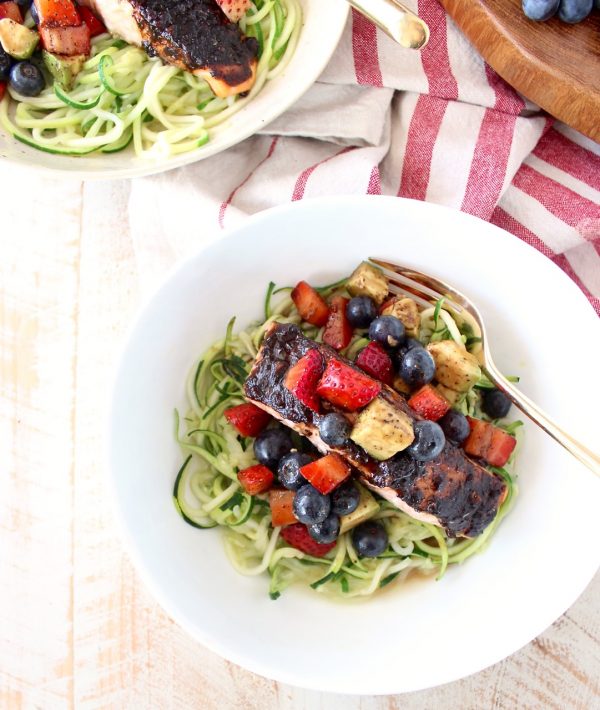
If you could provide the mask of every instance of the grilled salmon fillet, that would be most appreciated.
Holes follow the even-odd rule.
[[[309,340],[296,325],[273,324],[267,334],[243,389],[247,399],[308,439],[323,453],[334,451],[344,458],[358,471],[363,483],[412,517],[442,527],[449,537],[474,537],[480,534],[493,520],[507,492],[506,483],[466,456],[463,450],[448,443],[438,458],[428,462],[417,462],[402,452],[385,461],[377,462],[351,440],[342,447],[330,447],[320,438],[318,424],[323,415],[313,412],[283,385],[287,371],[310,349],[318,349],[326,364],[330,359],[337,359],[359,371],[355,366],[326,345]],[[404,398],[384,384],[379,395],[414,421],[423,420],[409,406]],[[343,412],[350,419],[356,415]]]
[[[101,18],[108,30],[131,44],[142,46],[149,54],[158,56],[165,62],[190,72],[206,80],[217,97],[225,97],[248,91],[253,85],[256,79],[258,43],[254,38],[243,37],[238,25],[229,21],[215,0],[80,0],[81,4],[88,6]]]

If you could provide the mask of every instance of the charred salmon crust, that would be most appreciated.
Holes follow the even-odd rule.
[[[257,58],[258,44],[254,38],[243,37],[237,24],[231,23],[214,0],[129,0],[133,10],[133,15],[140,29],[145,49],[159,56],[165,61],[192,72],[199,69],[208,69],[212,76],[231,86],[238,86],[252,78]]]
[[[267,334],[245,385],[245,393],[247,398],[311,440],[322,451],[336,451],[357,469],[366,484],[412,516],[441,526],[449,537],[463,536],[472,537],[479,535],[493,520],[506,493],[506,484],[498,477],[467,457],[461,449],[448,444],[435,461],[420,463],[401,453],[386,461],[376,462],[351,441],[344,447],[329,447],[319,438],[318,425],[321,416],[302,404],[284,385],[285,376],[289,367],[294,364],[311,348],[318,349],[325,361],[336,358],[357,369],[328,346],[308,340],[296,325],[273,324]],[[378,395],[405,413],[414,421],[422,420],[409,406],[405,399],[386,385]]]

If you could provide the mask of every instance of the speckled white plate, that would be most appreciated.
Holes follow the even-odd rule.
[[[298,45],[287,67],[271,81],[267,83],[259,94],[226,122],[216,129],[210,142],[195,151],[161,160],[152,161],[136,157],[131,147],[124,151],[113,154],[95,154],[81,157],[59,156],[38,151],[15,140],[0,127],[0,158],[24,165],[78,179],[113,179],[138,177],[170,170],[214,155],[261,130],[289,107],[314,83],[326,66],[338,43],[348,15],[348,6],[345,0],[300,0],[303,10],[303,26]]]
[[[404,585],[393,585],[365,603],[335,603],[309,589],[290,588],[276,602],[268,598],[268,577],[240,577],[226,559],[219,530],[197,530],[182,522],[171,501],[173,481],[182,457],[172,437],[173,407],[185,407],[184,380],[195,358],[221,333],[233,313],[241,326],[260,316],[266,287],[270,279],[286,286],[302,279],[324,284],[348,273],[367,255],[382,256],[430,272],[452,283],[476,301],[485,316],[495,359],[504,372],[521,375],[522,390],[582,438],[596,446],[600,387],[595,374],[600,343],[600,321],[576,285],[548,259],[510,234],[468,215],[430,204],[383,197],[351,197],[302,202],[260,213],[177,267],[143,310],[133,328],[120,361],[114,390],[109,439],[110,477],[128,548],[143,578],[166,611],[202,644],[252,671],[279,681],[326,691],[366,694],[400,693],[435,686],[474,673],[506,657],[538,635],[574,602],[600,565],[600,547],[596,544],[600,481],[533,425],[527,426],[525,441],[518,457],[519,497],[486,552],[450,569],[441,581],[417,578]]]

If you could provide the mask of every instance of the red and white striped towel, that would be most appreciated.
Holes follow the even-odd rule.
[[[189,235],[189,223],[203,224],[207,236],[222,227],[233,225],[246,215],[282,203],[315,196],[339,194],[377,194],[398,195],[452,206],[492,222],[541,250],[576,281],[600,316],[600,146],[547,116],[515,92],[478,55],[435,0],[419,0],[414,7],[431,28],[431,43],[421,52],[402,49],[354,11],[336,53],[320,80],[294,107],[258,135],[216,157],[164,175],[133,182],[130,222],[140,236],[161,229],[177,253],[185,253],[198,244],[196,235]]]

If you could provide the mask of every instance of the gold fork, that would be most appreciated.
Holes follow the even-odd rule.
[[[408,8],[397,0],[348,0],[349,4],[379,27],[404,48],[420,49],[427,44],[429,37],[429,30],[428,25]]]
[[[428,308],[444,297],[443,307],[452,312],[458,320],[468,323],[477,337],[482,338],[474,350],[482,362],[483,371],[493,384],[504,392],[519,409],[574,456],[600,477],[600,456],[589,449],[565,431],[512,383],[503,376],[493,361],[487,345],[487,336],[484,321],[477,307],[462,293],[450,285],[427,274],[380,259],[370,256],[370,261],[381,269],[389,281],[391,293],[410,296],[422,307]]]

